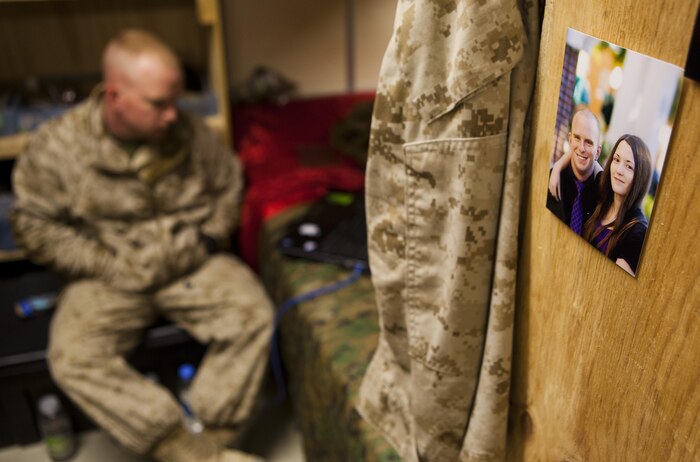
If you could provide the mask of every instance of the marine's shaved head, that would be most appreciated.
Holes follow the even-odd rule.
[[[130,81],[136,78],[137,69],[144,59],[151,60],[155,59],[165,66],[180,69],[180,63],[174,52],[156,36],[146,31],[138,29],[126,29],[110,40],[107,45],[103,54],[102,65],[104,82],[121,82],[125,78]]]
[[[129,29],[123,31],[109,41],[103,54],[103,121],[108,132],[120,139],[154,141],[162,138],[177,118],[176,100],[181,92],[183,80],[180,63],[174,52],[157,37],[146,31],[135,29]]]

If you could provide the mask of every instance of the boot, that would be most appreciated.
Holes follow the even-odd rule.
[[[255,456],[238,451],[225,448],[219,445],[210,437],[204,433],[195,435],[188,432],[183,428],[178,425],[161,442],[157,444],[152,453],[153,458],[160,462],[262,462],[263,460]]]

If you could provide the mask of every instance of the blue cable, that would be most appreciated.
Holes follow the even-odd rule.
[[[282,368],[280,351],[279,350],[279,332],[282,319],[285,314],[292,308],[303,302],[311,300],[321,296],[335,292],[352,284],[359,279],[366,267],[363,263],[356,263],[354,267],[352,274],[346,278],[337,282],[289,299],[280,305],[276,313],[273,332],[271,350],[271,366],[274,378],[277,385],[277,394],[274,400],[274,404],[279,405],[285,400],[287,393],[287,389]]]

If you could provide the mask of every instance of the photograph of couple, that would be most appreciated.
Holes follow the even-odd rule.
[[[573,231],[632,276],[636,276],[648,228],[679,99],[682,69],[669,64],[569,29],[567,36],[547,196],[547,207]]]

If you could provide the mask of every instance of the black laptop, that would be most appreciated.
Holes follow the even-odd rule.
[[[369,273],[367,249],[367,235],[364,202],[363,195],[344,192],[330,192],[323,198],[312,205],[306,214],[289,225],[285,234],[277,243],[277,247],[282,254],[337,265],[351,270],[360,265]]]

